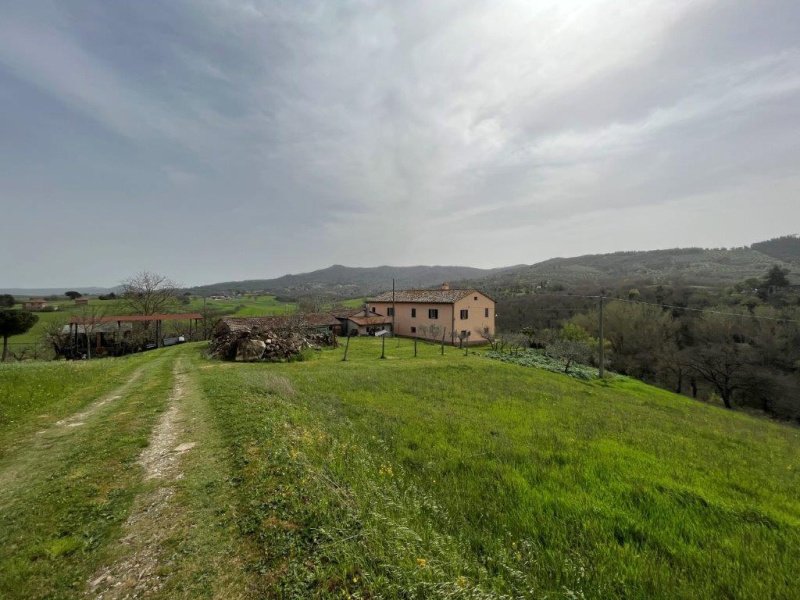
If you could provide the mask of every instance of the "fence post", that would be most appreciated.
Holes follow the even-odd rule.
[[[350,339],[352,336],[348,333],[346,341],[346,345],[344,355],[342,361],[347,361]]]

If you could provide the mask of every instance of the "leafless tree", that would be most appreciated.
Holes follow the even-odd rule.
[[[512,354],[518,354],[520,350],[528,346],[528,337],[521,333],[511,333],[503,335],[504,344],[508,346]]]
[[[298,310],[302,313],[316,313],[322,311],[326,304],[325,300],[321,296],[315,295],[307,295],[298,299]]]
[[[92,339],[102,321],[102,319],[105,314],[104,309],[96,305],[87,304],[81,307],[80,311],[77,315],[79,322],[78,327],[81,328],[86,336],[87,358],[91,358]]]
[[[123,282],[123,297],[125,305],[134,314],[151,315],[165,312],[177,303],[177,284],[164,275],[151,272],[143,271],[131,277]]]
[[[69,334],[64,331],[68,322],[66,317],[60,317],[46,323],[43,328],[41,339],[43,345],[52,349],[56,357],[58,357],[66,355],[68,346],[71,342]]]
[[[481,327],[483,328],[476,329],[476,333],[483,339],[489,343],[492,350],[498,350],[499,343],[499,339],[496,335],[492,333],[488,326]]]
[[[434,323],[432,324],[419,326],[418,330],[421,337],[429,341],[437,342],[442,332],[442,327]]]

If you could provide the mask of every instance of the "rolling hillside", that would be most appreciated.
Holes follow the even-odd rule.
[[[187,345],[109,361],[0,365],[0,516],[0,596],[7,598],[107,596],[281,598],[731,598],[796,598],[796,567],[800,559],[800,433],[798,429],[668,393],[626,378],[585,382],[534,368],[502,363],[476,354],[421,344],[418,359],[409,340],[387,343],[388,360],[381,360],[378,339],[352,339],[348,362],[341,362],[343,348],[323,351],[302,362],[279,364],[222,363],[203,358],[201,345]]]
[[[234,291],[264,290],[278,295],[294,298],[307,295],[321,295],[339,298],[354,298],[388,290],[394,277],[398,288],[433,287],[445,281],[462,286],[474,286],[500,293],[509,289],[532,288],[544,281],[568,286],[591,285],[612,285],[624,282],[645,280],[654,283],[666,283],[679,280],[690,285],[729,285],[753,277],[762,277],[771,266],[779,264],[793,272],[792,278],[800,283],[800,237],[787,236],[748,247],[728,249],[681,248],[649,251],[636,251],[553,259],[530,265],[523,264],[493,269],[478,269],[467,267],[392,267],[354,268],[338,265],[304,274],[286,275],[276,279],[218,283],[190,289],[195,293],[207,294]]]
[[[557,283],[567,286],[590,284],[613,286],[625,282],[646,281],[653,284],[681,281],[686,284],[708,286],[729,285],[751,278],[762,278],[769,268],[777,263],[793,272],[793,279],[800,281],[800,258],[787,262],[787,255],[782,259],[751,248],[719,249],[686,248],[680,249],[617,253],[553,259],[532,265],[515,267],[498,271],[478,280],[484,288],[499,290],[522,286],[532,287],[542,282]]]
[[[206,294],[230,291],[245,291],[262,290],[282,296],[294,297],[317,294],[329,295],[341,298],[351,298],[376,293],[390,288],[394,277],[398,288],[429,287],[448,281],[479,278],[491,274],[493,270],[454,266],[423,266],[401,267],[384,266],[363,268],[348,267],[340,265],[334,265],[327,268],[303,274],[285,275],[276,279],[252,280],[219,283],[191,288],[191,293]]]
[[[770,267],[777,264],[790,270],[792,280],[800,284],[800,236],[785,236],[746,247],[727,249],[682,248],[647,251],[632,251],[551,259],[535,264],[523,264],[492,269],[484,269],[462,266],[421,266],[401,267],[385,266],[360,268],[337,265],[306,273],[285,275],[277,278],[222,282],[188,288],[189,293],[207,295],[241,292],[265,292],[289,299],[315,295],[338,299],[363,297],[390,289],[393,277],[398,288],[430,288],[447,281],[457,285],[481,287],[499,293],[509,289],[532,288],[545,281],[566,286],[595,285],[613,285],[631,281],[647,281],[655,284],[679,281],[689,285],[729,285],[753,277],[762,277]],[[47,292],[64,293],[61,289],[15,289],[1,292],[20,296],[43,295]]]

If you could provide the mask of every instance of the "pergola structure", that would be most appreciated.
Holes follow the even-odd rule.
[[[70,338],[75,340],[76,344],[80,328],[83,327],[83,333],[87,335],[87,328],[105,324],[117,323],[117,331],[121,332],[123,323],[155,322],[156,345],[162,347],[162,321],[189,321],[189,335],[192,335],[192,324],[194,324],[194,330],[198,331],[199,321],[205,319],[201,313],[163,313],[165,314],[141,315],[122,315],[102,316],[94,318],[90,317],[72,316],[69,322]]]

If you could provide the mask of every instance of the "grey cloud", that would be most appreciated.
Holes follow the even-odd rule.
[[[656,239],[667,245],[741,244],[767,235],[787,233],[786,224],[800,217],[792,175],[800,154],[796,132],[800,118],[799,6],[784,0],[755,3],[733,0],[612,2],[274,2],[221,0],[115,3],[87,2],[36,2],[0,7],[0,196],[3,200],[1,276],[7,285],[109,284],[140,268],[156,268],[188,283],[274,275],[337,263],[465,263],[484,266],[529,262],[551,256],[649,246]],[[97,239],[74,234],[96,217],[123,225],[125,235],[97,256]],[[676,209],[696,219],[666,236],[659,224]],[[40,240],[40,255],[21,260],[9,252],[35,236]],[[762,209],[746,215],[748,201]]]

